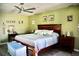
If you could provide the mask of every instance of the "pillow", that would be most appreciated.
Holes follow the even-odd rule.
[[[35,31],[34,33],[38,33],[40,31],[36,30]]]
[[[53,30],[44,30],[43,33],[43,35],[52,35],[53,34]]]
[[[45,35],[49,34],[48,33],[48,30],[42,30],[42,34]]]
[[[43,35],[43,32],[40,30],[35,30],[35,34]]]
[[[48,33],[48,35],[52,35],[53,34],[53,30],[49,30]]]
[[[53,32],[52,36],[57,36],[58,38],[59,34],[55,32],[54,32]]]
[[[52,35],[53,34],[53,30],[35,30],[35,34],[44,35]]]

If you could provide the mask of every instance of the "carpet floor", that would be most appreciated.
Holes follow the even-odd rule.
[[[47,52],[41,53],[40,52],[39,56],[79,56],[79,52],[74,52],[70,53],[65,51],[60,50],[56,48],[54,49],[48,50]],[[10,54],[8,52],[7,45],[5,44],[1,45],[0,46],[0,56],[10,56]]]

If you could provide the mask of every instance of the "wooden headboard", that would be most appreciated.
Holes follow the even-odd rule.
[[[39,26],[38,24],[38,29],[43,30],[43,29],[50,30],[54,30],[54,32],[59,33],[57,34],[61,35],[61,24],[40,24]]]

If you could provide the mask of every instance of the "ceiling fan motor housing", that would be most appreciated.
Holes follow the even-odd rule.
[[[20,5],[24,5],[24,3],[20,3]]]

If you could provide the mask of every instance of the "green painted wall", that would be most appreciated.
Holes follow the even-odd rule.
[[[79,50],[79,33],[77,27],[77,26],[79,23],[79,6],[71,6],[73,7],[69,7],[56,10],[52,11],[49,11],[38,14],[33,15],[28,17],[27,15],[15,14],[0,14],[0,42],[3,41],[8,38],[7,34],[9,33],[7,33],[8,25],[14,25],[15,27],[16,32],[21,33],[25,33],[29,31],[32,31],[33,29],[37,29],[37,25],[40,24],[62,24],[62,32],[63,34],[69,31],[73,33],[73,35],[75,38],[75,48],[78,48]],[[49,21],[44,21],[43,16],[48,16],[49,15],[54,15],[54,21],[51,21],[47,20]],[[73,21],[69,22],[68,20],[67,22],[67,17],[68,15],[72,15],[73,17]],[[5,34],[2,32],[4,32],[2,28],[3,28],[3,21],[5,24]],[[12,20],[16,22],[17,23],[8,23],[5,21],[12,21]],[[20,24],[17,22],[22,21],[23,21],[23,24]],[[32,20],[35,20],[35,24],[32,24]]]
[[[70,6],[72,7],[68,7],[56,10],[52,11],[50,11],[38,14],[31,16],[29,18],[30,30],[33,31],[31,30],[35,28],[36,29],[37,29],[37,25],[40,24],[62,24],[62,32],[63,34],[69,31],[70,32],[72,32],[74,37],[75,37],[75,48],[79,49],[79,33],[77,27],[77,26],[79,23],[79,6]],[[43,16],[48,16],[49,15],[54,15],[54,21],[49,21],[45,22],[43,18]],[[71,21],[67,21],[67,17],[68,15],[72,15],[73,16],[73,20]],[[35,20],[35,24],[32,24],[32,20]]]
[[[28,22],[28,16],[19,14],[1,14],[0,17],[0,42],[2,42],[9,37],[8,36],[7,34],[8,34],[7,30],[8,30],[9,25],[14,25],[15,31],[18,33],[25,33],[29,30],[28,27],[29,27]],[[4,32],[3,27],[5,27],[5,31]],[[15,21],[15,23],[12,23],[12,21]],[[6,25],[3,25],[3,21],[4,23]],[[23,20],[23,23],[21,23],[22,22]],[[10,22],[7,22],[8,21]],[[19,22],[20,20],[20,23]]]

